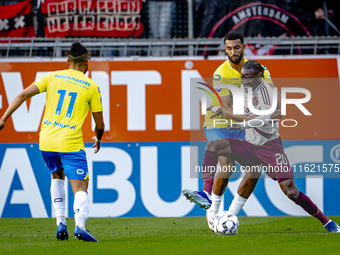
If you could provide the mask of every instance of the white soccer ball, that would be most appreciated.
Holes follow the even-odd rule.
[[[239,226],[239,222],[237,216],[227,211],[224,211],[220,212],[213,218],[212,223],[213,231],[218,235],[234,235],[237,231]]]

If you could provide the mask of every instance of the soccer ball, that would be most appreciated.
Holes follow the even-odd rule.
[[[237,231],[239,226],[239,222],[237,216],[227,211],[224,211],[220,212],[213,218],[212,223],[213,231],[218,235],[234,235]]]

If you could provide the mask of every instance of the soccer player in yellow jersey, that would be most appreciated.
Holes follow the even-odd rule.
[[[101,93],[97,84],[85,75],[88,67],[88,53],[86,48],[78,42],[72,44],[67,61],[69,69],[55,72],[51,72],[43,76],[24,90],[13,100],[0,120],[0,130],[4,128],[5,122],[20,105],[28,99],[40,93],[46,92],[46,107],[41,127],[39,142],[39,147],[46,165],[52,174],[51,193],[52,199],[57,220],[57,240],[68,240],[68,235],[65,216],[65,194],[64,183],[65,175],[68,177],[74,193],[75,230],[74,235],[80,240],[97,242],[96,238],[86,230],[85,225],[88,215],[88,196],[87,192],[89,177],[84,145],[82,134],[82,126],[90,108],[96,124],[93,149],[95,148],[94,154],[98,152],[100,148],[101,139],[104,132],[103,112],[103,107],[101,101]]]
[[[225,52],[227,53],[228,59],[216,69],[213,78],[214,87],[221,99],[222,107],[218,101],[214,99],[209,107],[205,117],[204,128],[205,135],[208,141],[211,141],[228,138],[235,138],[245,140],[245,134],[244,130],[231,130],[226,129],[230,119],[238,121],[249,120],[254,117],[239,115],[233,115],[231,106],[233,102],[232,96],[228,88],[215,88],[219,84],[229,84],[240,88],[242,82],[240,74],[243,64],[249,60],[244,58],[244,53],[246,46],[244,43],[244,36],[238,32],[234,31],[229,33],[224,37],[225,47]],[[189,199],[207,210],[211,205],[211,195],[215,194],[221,197],[228,182],[229,178],[219,179],[215,179],[216,185],[214,183],[214,192],[212,192],[214,179],[208,171],[202,172],[203,182],[203,191],[195,191],[183,189],[183,194]],[[245,176],[240,185],[236,197],[240,195],[247,198],[251,193],[245,191],[244,187],[255,187],[259,178],[254,178],[250,172]],[[225,169],[235,165],[235,161],[221,155],[218,159],[221,165]],[[264,79],[269,85],[273,86],[268,68],[264,68]],[[275,111],[272,118],[278,118],[280,115],[280,111]],[[227,121],[214,122],[214,119],[226,119]],[[278,97],[279,104],[280,106],[280,97]],[[215,100],[218,104],[214,105]],[[233,174],[231,171],[229,177]]]

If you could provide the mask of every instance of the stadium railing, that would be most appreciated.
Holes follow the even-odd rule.
[[[89,51],[91,57],[105,57],[109,58],[120,57],[153,57],[156,50],[162,50],[162,57],[189,56],[206,56],[217,55],[221,56],[225,55],[223,39],[219,38],[175,39],[119,39],[105,38],[101,39],[95,38],[59,38],[55,39],[47,38],[0,38],[0,55],[2,58],[33,57],[44,57],[53,58],[66,56],[71,44],[75,41],[80,41]],[[272,49],[273,55],[292,55],[307,54],[311,55],[322,54],[340,54],[340,37],[306,37],[276,38],[245,38],[248,49],[252,50],[261,48],[266,49]]]

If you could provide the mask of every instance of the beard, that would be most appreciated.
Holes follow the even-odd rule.
[[[240,53],[242,54],[238,57],[240,58],[238,58],[235,60],[234,60],[228,55],[229,60],[234,64],[239,64],[243,58],[243,53]]]
[[[88,69],[88,66],[86,66],[84,73],[85,75]]]

